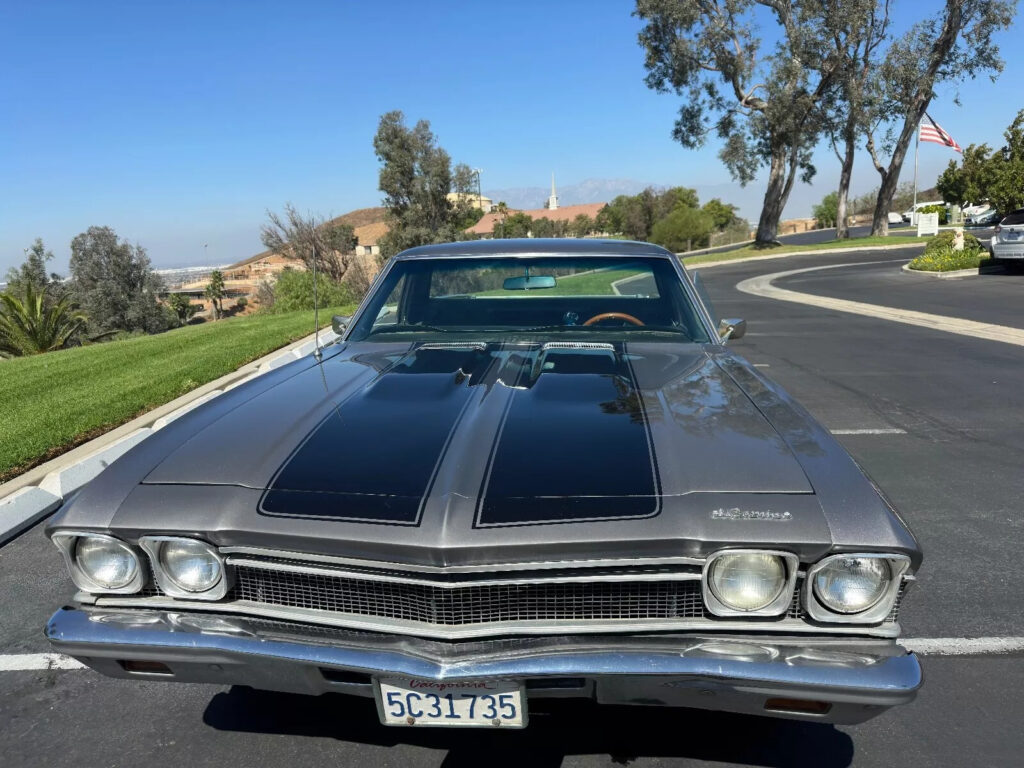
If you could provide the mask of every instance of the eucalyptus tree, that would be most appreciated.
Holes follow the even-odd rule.
[[[768,165],[768,180],[756,234],[758,245],[775,242],[779,220],[796,178],[809,182],[815,172],[810,155],[824,128],[822,102],[832,86],[839,65],[820,0],[638,0],[634,14],[645,22],[638,39],[645,51],[646,85],[656,91],[684,97],[671,135],[686,148],[700,148],[712,132],[724,143],[719,155],[732,176],[744,186],[752,181],[761,167]],[[758,35],[766,11],[776,20],[778,38],[774,45],[763,45]]]
[[[994,80],[1003,67],[999,49],[994,40],[995,34],[1011,25],[1016,12],[1016,3],[1011,0],[943,0],[941,10],[936,13],[925,11],[922,19],[890,45],[882,65],[870,81],[877,86],[878,107],[873,124],[867,130],[867,148],[881,181],[873,215],[872,235],[886,235],[888,230],[888,216],[908,148],[933,97],[935,88],[939,83],[954,83],[986,73]],[[890,153],[888,164],[882,161],[882,150]]]
[[[153,270],[145,248],[120,240],[112,228],[94,226],[74,238],[71,243],[70,288],[74,299],[88,316],[90,334],[120,330],[128,331],[141,330],[148,333],[164,331],[172,324],[168,314],[158,302],[158,297],[164,287],[162,279]]]
[[[388,213],[389,232],[380,240],[381,253],[386,258],[402,250],[413,246],[461,239],[463,225],[471,219],[472,201],[476,196],[473,171],[466,165],[457,165],[453,173],[450,156],[438,143],[427,120],[419,120],[411,129],[405,125],[403,112],[395,110],[381,116],[373,142],[375,152],[381,164],[379,175],[379,190],[384,193],[383,203]],[[454,204],[448,197],[450,192],[456,193]]]
[[[6,275],[6,292],[18,297],[24,297],[28,287],[32,287],[37,294],[45,290],[48,301],[55,301],[62,297],[64,293],[60,275],[47,272],[47,262],[53,259],[53,252],[46,248],[41,238],[36,238],[32,245],[25,250],[26,260],[19,266],[10,268]]]
[[[824,27],[832,31],[832,42],[839,64],[825,109],[830,143],[840,163],[840,177],[835,199],[834,215],[837,239],[848,238],[847,213],[849,192],[855,156],[860,140],[875,120],[880,103],[871,82],[880,64],[890,25],[890,0],[821,0],[820,12],[824,15]]]

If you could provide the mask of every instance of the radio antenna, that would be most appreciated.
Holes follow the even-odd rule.
[[[318,361],[322,359],[322,354],[319,342],[318,297],[318,274],[317,263],[319,259],[319,251],[317,241],[317,234],[315,226],[312,233],[313,269],[313,288],[314,310],[314,356]]]

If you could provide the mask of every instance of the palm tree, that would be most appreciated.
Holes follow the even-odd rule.
[[[500,201],[496,207],[496,211],[499,217],[501,226],[501,238],[504,238],[504,225],[509,213],[509,209],[505,201]]]
[[[85,325],[88,316],[74,308],[70,299],[66,297],[51,304],[47,304],[45,287],[37,293],[34,285],[28,284],[25,288],[25,297],[23,301],[9,293],[0,293],[0,356],[12,357],[36,354],[64,348]]]

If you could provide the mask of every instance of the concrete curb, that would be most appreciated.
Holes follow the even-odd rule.
[[[961,278],[963,277],[976,276],[980,274],[980,267],[949,271],[945,272],[937,272],[911,269],[908,262],[901,267],[902,271],[912,274],[941,279]]]
[[[1024,328],[1005,326],[900,308],[810,294],[773,286],[775,280],[792,275],[882,262],[863,262],[812,267],[773,273],[746,279],[736,284],[736,289],[741,292],[762,297],[812,306],[827,310],[853,314],[981,339],[1024,347]]]
[[[156,408],[1,485],[0,490],[0,547],[56,510],[67,496],[92,480],[116,459],[150,435],[191,410],[213,399],[224,392],[278,367],[312,353],[315,343],[313,334],[249,363],[172,401]],[[319,333],[321,347],[334,341],[339,337],[328,327]]]
[[[684,256],[683,265],[692,270],[705,269],[732,264],[777,259],[796,256],[851,253],[867,251],[885,251],[906,249],[925,245],[924,241],[878,246],[861,246],[846,248],[819,249],[795,251],[761,256],[742,257],[692,265],[686,265]]]

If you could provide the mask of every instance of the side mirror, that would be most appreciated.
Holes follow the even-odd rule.
[[[335,315],[332,316],[331,325],[333,330],[338,336],[342,336],[346,330],[351,320],[351,316],[345,316]]]
[[[738,318],[730,318],[720,320],[718,331],[721,341],[725,342],[725,340],[742,338],[745,334],[746,330],[746,320]]]

